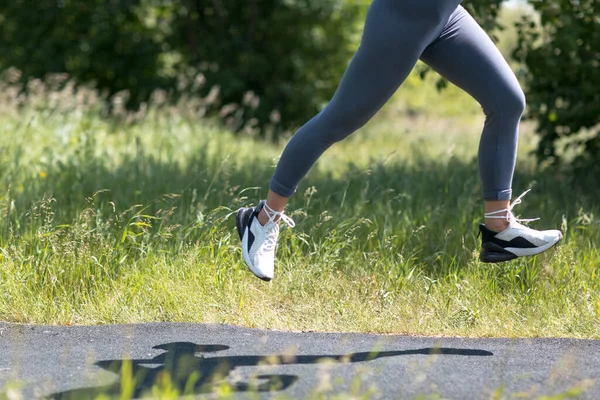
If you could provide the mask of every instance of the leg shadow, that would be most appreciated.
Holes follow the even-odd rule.
[[[347,363],[366,362],[382,358],[408,355],[493,356],[491,352],[482,350],[447,348],[428,348],[398,351],[366,352],[353,353],[342,355],[301,355],[295,356],[273,355],[224,356],[205,357],[205,354],[227,350],[230,347],[223,345],[199,345],[187,342],[175,342],[152,347],[166,352],[150,359],[130,359],[97,361],[95,365],[118,376],[117,382],[109,385],[71,390],[51,394],[48,399],[72,399],[93,398],[100,395],[126,397],[140,397],[156,388],[167,387],[183,395],[214,393],[225,385],[230,392],[276,392],[285,390],[298,381],[299,376],[284,374],[260,374],[250,382],[229,382],[229,374],[239,367],[252,367],[286,365],[303,365],[318,364],[322,362]]]

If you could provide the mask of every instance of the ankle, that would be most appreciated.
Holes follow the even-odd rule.
[[[269,221],[269,217],[266,212],[264,208],[259,212],[257,219],[262,226],[266,225]]]
[[[259,213],[258,215],[258,219],[259,223],[263,226],[270,222],[271,221],[271,217],[268,213],[266,209],[266,207],[263,207]],[[273,222],[277,222],[281,219],[281,215],[275,215],[275,216],[272,220]]]
[[[509,226],[509,222],[507,220],[497,219],[488,219],[486,218],[485,224],[486,228],[495,232],[501,232],[505,230]]]

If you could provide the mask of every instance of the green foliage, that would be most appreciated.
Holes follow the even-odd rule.
[[[171,42],[182,56],[182,66],[194,66],[194,73],[201,73],[205,81],[201,94],[205,96],[216,87],[220,90],[218,100],[207,105],[209,112],[219,113],[236,130],[246,127],[276,125],[279,130],[294,128],[315,114],[331,96],[351,56],[354,25],[363,8],[362,4],[338,0],[312,0],[296,1],[274,0],[250,0],[232,1],[235,5],[217,1],[197,0],[182,0],[174,4],[173,11],[177,16],[172,22]]]
[[[502,4],[505,0],[471,0],[463,3],[463,5],[478,22],[482,26],[485,31],[490,33],[494,39],[495,37],[493,33],[497,30],[502,30],[503,26],[498,22],[498,16]]]
[[[94,84],[107,99],[124,90],[129,94],[124,105],[132,110],[148,100],[157,89],[164,89],[174,100],[183,95],[201,99],[198,112],[220,117],[231,130],[274,135],[295,129],[319,111],[332,95],[357,45],[369,0],[112,0],[108,1],[58,0],[0,2],[0,72],[14,66],[21,71],[20,79],[23,84],[34,78],[44,78],[49,73],[66,73],[75,83]],[[581,160],[597,160],[600,155],[600,141],[596,127],[600,121],[598,87],[600,82],[600,32],[598,21],[600,3],[592,0],[550,2],[530,1],[541,17],[542,30],[532,29],[534,16],[527,16],[519,25],[519,41],[514,55],[527,69],[525,88],[529,104],[529,117],[537,121],[540,141],[537,153],[539,160],[557,160],[561,155],[559,143],[566,142],[582,154]],[[471,0],[463,4],[494,39],[503,28],[498,17],[503,0]]]
[[[519,44],[514,57],[523,61],[528,71],[526,80],[528,103],[528,116],[537,122],[537,129],[540,139],[537,155],[538,159],[552,162],[560,160],[558,144],[561,140],[567,142],[567,146],[578,147],[578,161],[586,164],[596,161],[600,158],[600,138],[597,126],[600,122],[600,2],[593,0],[531,1],[539,14],[542,29],[538,31],[532,17],[525,18],[519,25]]]
[[[0,71],[14,66],[21,71],[21,80],[26,83],[30,78],[43,78],[49,73],[66,73],[78,83],[95,83],[96,87],[108,97],[126,89],[129,93],[128,105],[132,107],[146,99],[154,88],[165,83],[159,73],[160,43],[153,41],[153,32],[143,24],[136,10],[139,0],[84,1],[72,0],[47,0],[39,1],[15,0],[0,3]]]
[[[47,0],[36,2],[19,0],[0,4],[0,71],[14,66],[22,72],[21,79],[24,83],[33,78],[42,78],[49,73],[66,73],[78,83],[93,83],[108,98],[121,91],[128,91],[127,108],[135,108],[148,99],[154,90],[161,88],[177,95],[200,95],[205,99],[203,111],[221,116],[232,129],[275,126],[280,131],[300,124],[317,112],[324,102],[328,101],[352,53],[356,22],[364,11],[365,4],[338,0],[232,0],[228,1],[198,0],[113,0],[109,1]]]
[[[562,245],[538,257],[494,266],[479,263],[477,229],[482,216],[476,157],[481,121],[469,122],[425,113],[374,121],[366,129],[330,149],[311,172],[289,204],[288,213],[297,223],[293,230],[283,229],[277,255],[276,284],[266,285],[251,274],[243,262],[233,216],[238,207],[255,203],[265,194],[273,169],[272,160],[282,152],[280,148],[214,128],[179,107],[158,110],[152,106],[137,124],[125,125],[101,118],[94,106],[81,106],[69,90],[61,92],[55,109],[33,107],[37,100],[29,95],[21,106],[6,107],[10,87],[0,86],[0,243],[0,321],[60,324],[128,323],[154,321],[217,322],[272,329],[358,331],[470,336],[536,336],[600,338],[599,215],[599,186],[572,182],[569,176],[532,169],[526,157],[520,157],[514,189],[535,188],[515,211],[522,217],[542,217],[531,225],[540,229],[560,227],[566,236]]]
[[[233,0],[225,1],[203,0],[113,0],[109,1],[47,0],[36,2],[19,0],[0,4],[0,71],[14,66],[21,71],[20,79],[25,83],[32,78],[42,78],[49,73],[66,73],[78,83],[93,83],[105,96],[110,97],[121,91],[128,91],[127,108],[135,108],[149,99],[154,90],[162,88],[174,95],[189,95],[203,97],[202,112],[219,116],[234,130],[270,132],[275,134],[296,128],[319,111],[333,94],[344,70],[357,46],[363,20],[370,1],[330,0]],[[495,19],[501,0],[491,2],[476,0],[466,5],[487,29],[496,26]]]

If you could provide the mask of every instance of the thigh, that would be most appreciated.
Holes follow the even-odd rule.
[[[471,95],[486,109],[496,108],[507,101],[511,104],[524,102],[523,93],[516,77],[501,53],[491,39],[466,10],[459,6],[440,35],[422,54],[421,60],[447,79]]]
[[[416,5],[412,6],[393,0],[374,0],[369,10],[360,46],[349,65],[331,102],[319,117],[320,122],[329,124],[338,124],[341,119],[356,120],[356,124],[360,125],[374,115],[393,94],[409,74],[425,49],[439,34],[442,27],[436,16],[435,7],[431,6],[426,12],[412,13],[413,8],[417,10],[424,7],[419,0],[408,0]],[[449,15],[447,11],[446,21]]]

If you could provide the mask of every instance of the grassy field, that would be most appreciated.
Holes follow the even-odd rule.
[[[600,338],[599,222],[597,201],[600,191],[592,174],[588,177],[538,170],[527,154],[535,142],[525,125],[514,189],[516,193],[533,188],[515,212],[524,217],[542,217],[533,227],[562,229],[566,238],[560,247],[535,258],[491,266],[478,262],[478,226],[482,215],[476,153],[482,119],[477,105],[453,89],[443,95],[434,115],[425,111],[437,95],[410,80],[391,105],[361,131],[328,151],[305,180],[287,210],[298,226],[282,231],[274,281],[268,285],[258,280],[243,266],[233,215],[237,208],[264,199],[269,179],[284,142],[272,145],[233,135],[180,109],[152,108],[134,123],[101,119],[92,100],[65,92],[21,100],[4,90],[0,111],[0,319],[13,322],[49,324],[94,324],[157,321],[220,322],[267,329],[401,333],[424,335],[495,336],[512,337],[555,336]]]

